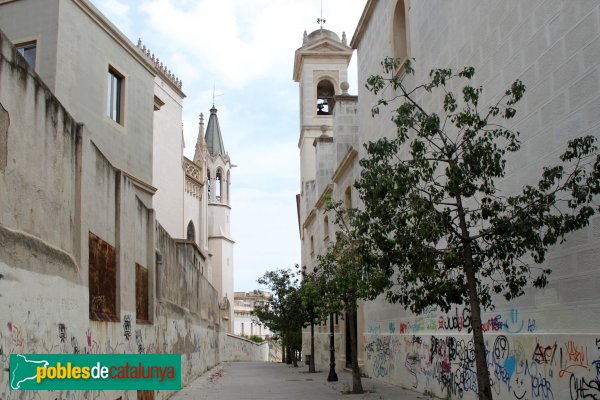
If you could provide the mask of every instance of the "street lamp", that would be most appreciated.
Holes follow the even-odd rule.
[[[330,334],[329,332],[330,340],[330,369],[329,374],[327,380],[329,382],[333,382],[338,381],[338,377],[335,370],[336,363],[335,362],[335,357],[334,334],[334,328],[333,321],[334,323],[333,313],[330,313]]]

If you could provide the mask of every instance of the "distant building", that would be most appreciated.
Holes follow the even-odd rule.
[[[251,313],[257,305],[264,305],[271,299],[271,293],[263,291],[254,291],[252,292],[235,292],[234,311],[234,332],[236,335],[249,337],[254,335],[265,339],[271,337],[273,333],[266,327],[261,324]]]

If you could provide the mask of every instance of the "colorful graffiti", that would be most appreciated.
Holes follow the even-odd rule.
[[[598,338],[584,335],[567,336],[553,335],[513,335],[501,333],[495,335],[486,335],[486,358],[496,399],[522,399],[549,400],[570,399],[600,400],[600,342]],[[478,392],[474,345],[470,335],[451,336],[427,335],[382,335],[364,334],[365,370],[371,376],[423,392],[450,398],[475,398]],[[515,318],[516,324],[508,327],[517,331],[523,321],[523,329],[527,328],[527,321]],[[460,314],[454,313],[450,318],[451,324],[460,326]]]

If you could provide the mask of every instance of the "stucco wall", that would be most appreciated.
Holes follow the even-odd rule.
[[[231,334],[222,332],[221,334],[220,343],[221,343],[220,352],[221,361],[269,361],[269,344],[265,342],[259,344],[245,338]]]

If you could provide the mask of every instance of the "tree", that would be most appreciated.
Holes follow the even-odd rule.
[[[402,76],[396,74],[401,64],[397,59],[386,58],[382,63],[386,77],[375,75],[368,79],[367,88],[378,96],[392,91],[391,98],[381,98],[373,109],[374,116],[384,106],[397,102],[392,118],[397,128],[396,136],[365,144],[367,156],[359,162],[363,171],[355,185],[365,209],[355,211],[351,219],[356,247],[351,251],[360,254],[363,275],[387,276],[387,281],[375,280],[370,293],[385,292],[389,301],[400,303],[417,314],[429,306],[437,306],[446,312],[454,305],[467,304],[470,309],[480,399],[492,399],[482,328],[481,309],[493,308],[492,295],[501,295],[510,300],[522,295],[526,286],[545,287],[551,271],[535,265],[543,262],[550,246],[564,241],[567,234],[587,225],[596,211],[592,203],[600,191],[600,159],[592,135],[570,141],[556,166],[544,168],[537,184],[524,186],[520,194],[504,195],[497,184],[505,175],[507,156],[520,148],[519,133],[503,127],[502,121],[510,120],[516,113],[515,105],[522,99],[526,87],[517,79],[496,103],[484,108],[479,102],[484,89],[472,85],[471,80],[475,73],[474,68],[468,67],[456,73],[449,69],[431,70],[429,82],[409,89]],[[425,109],[427,95],[440,102],[440,113]],[[407,76],[415,73],[409,60],[403,65]],[[458,96],[450,89],[460,84],[463,88]]]
[[[303,315],[305,316],[306,322],[310,327],[310,355],[309,372],[312,373],[316,372],[315,366],[314,333],[314,325],[323,322],[326,316],[326,306],[325,299],[319,286],[319,281],[313,273],[307,273],[304,269],[302,272],[302,279],[299,290],[299,294],[300,298]]]
[[[257,280],[259,284],[269,287],[272,295],[268,302],[262,305],[255,306],[252,314],[258,318],[261,322],[271,330],[275,332],[279,332],[282,338],[284,359],[287,359],[287,363],[292,363],[297,367],[297,361],[295,352],[301,348],[301,329],[305,321],[305,317],[301,310],[301,302],[298,290],[298,283],[297,274],[290,269],[280,269],[267,272]]]
[[[329,247],[327,252],[317,257],[317,266],[314,272],[315,278],[326,302],[328,311],[332,313],[343,313],[347,315],[346,322],[349,326],[352,360],[352,376],[353,380],[352,393],[358,394],[363,392],[360,370],[358,363],[358,344],[356,318],[359,300],[373,298],[377,295],[372,289],[381,286],[381,276],[387,283],[387,276],[375,273],[365,277],[363,265],[364,249],[357,240],[357,233],[350,222],[357,210],[345,210],[340,202],[334,202],[328,199],[326,210],[335,212],[335,224],[337,228],[334,242]]]

